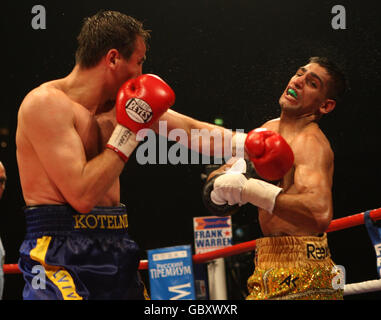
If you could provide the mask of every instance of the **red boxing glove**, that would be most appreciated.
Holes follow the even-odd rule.
[[[106,146],[111,149],[117,152],[126,163],[130,155],[139,143],[136,139],[136,133],[141,129],[149,127],[165,112],[175,103],[175,94],[168,84],[156,75],[146,74],[133,79],[129,80],[122,85],[118,92],[116,102],[116,116],[118,124],[115,128],[113,133]]]
[[[290,147],[283,137],[277,133],[263,128],[258,128],[249,132],[245,141],[245,150],[253,164],[258,175],[262,178],[269,181],[275,181],[281,179],[292,168],[294,161],[294,154]]]
[[[173,105],[175,101],[175,94],[168,84],[156,75],[146,74],[134,79],[129,80],[122,85],[118,92],[116,104],[117,121],[134,132],[137,133],[140,129],[148,127]]]

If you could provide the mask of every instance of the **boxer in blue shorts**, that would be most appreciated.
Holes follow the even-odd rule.
[[[79,35],[75,67],[66,77],[44,83],[27,94],[19,108],[16,138],[18,167],[23,195],[26,204],[27,234],[20,250],[20,266],[26,282],[24,299],[67,299],[72,298],[95,299],[144,299],[144,288],[137,274],[139,259],[138,247],[128,236],[124,209],[121,205],[119,176],[125,168],[125,164],[140,141],[137,137],[139,130],[145,128],[157,129],[158,118],[166,120],[168,129],[183,128],[188,134],[193,129],[224,130],[220,127],[193,119],[168,109],[174,104],[175,96],[171,88],[160,77],[142,74],[142,67],[145,60],[149,33],[138,20],[119,12],[111,11],[102,11],[85,20]],[[45,291],[36,283],[40,269],[45,277]],[[230,134],[231,141],[236,137]],[[223,140],[220,146],[226,146]]]
[[[118,12],[103,11],[85,20],[78,38],[78,48],[76,54],[76,65],[70,74],[64,78],[47,82],[29,92],[20,105],[16,137],[18,166],[23,194],[26,205],[26,237],[21,247],[19,264],[25,279],[23,299],[145,299],[144,288],[138,276],[139,252],[138,246],[128,237],[126,209],[120,204],[120,192],[119,177],[128,158],[138,143],[135,133],[138,125],[149,127],[150,122],[139,123],[128,117],[125,107],[128,99],[135,102],[136,86],[132,81],[142,76],[142,65],[145,58],[146,44],[149,34],[138,20]],[[141,85],[149,97],[139,96],[146,105],[150,106],[152,122],[173,104],[173,92],[165,82],[156,76],[148,76],[146,83]],[[156,90],[167,90],[168,95],[161,95],[162,99],[157,99]]]

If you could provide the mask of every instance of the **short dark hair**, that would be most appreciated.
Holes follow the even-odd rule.
[[[150,31],[143,28],[143,24],[139,21],[132,17],[116,11],[105,11],[103,10],[90,17],[85,18],[80,32],[77,38],[78,46],[75,56],[77,64],[84,68],[89,68],[97,65],[103,56],[111,49],[117,49],[125,59],[129,59],[135,48],[135,43],[137,36],[141,36],[147,44],[150,35]]]
[[[327,73],[330,75],[331,79],[328,90],[328,98],[332,99],[338,102],[342,101],[344,95],[346,91],[346,80],[344,74],[337,65],[325,57],[314,57],[309,57],[309,63],[317,63],[322,67],[326,69]]]

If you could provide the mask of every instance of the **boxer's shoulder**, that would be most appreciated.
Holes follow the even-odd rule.
[[[313,157],[322,160],[330,162],[333,160],[334,156],[330,143],[324,133],[320,130],[318,126],[312,126],[307,128],[298,134],[292,142],[291,146],[294,152],[296,162],[302,159],[307,159],[306,161]]]
[[[275,118],[277,119],[272,119],[266,122],[262,125],[261,124],[261,128],[265,128],[272,131],[277,132],[279,132],[279,126],[280,118]]]
[[[56,121],[67,120],[74,121],[74,114],[73,107],[75,103],[67,95],[64,91],[48,82],[30,91],[23,100],[19,109],[19,120],[23,122],[28,122],[32,123],[38,119],[41,126],[44,122],[44,119],[53,124]]]
[[[316,123],[311,123],[311,124],[304,128],[295,138],[292,144],[299,145],[302,147],[305,146],[318,144],[322,147],[326,148],[331,149],[329,141],[325,135]]]
[[[64,91],[60,89],[55,86],[50,85],[49,83],[45,83],[34,89],[29,92],[25,97],[20,107],[20,111],[29,111],[32,107],[36,112],[36,109],[41,109],[38,111],[43,111],[43,109],[48,109],[52,110],[51,107],[58,107],[66,109],[62,111],[68,111],[67,108],[70,108],[70,104],[74,103],[67,95]],[[55,110],[55,112],[59,112],[61,110]]]

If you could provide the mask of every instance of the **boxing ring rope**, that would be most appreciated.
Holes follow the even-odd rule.
[[[218,258],[223,258],[255,250],[256,244],[256,240],[251,241],[245,242],[209,252],[193,255],[193,263],[199,264],[208,262]],[[327,233],[346,229],[364,224],[364,212],[338,219],[332,220],[326,231]],[[347,284],[344,288],[344,295],[372,292],[381,290],[381,279],[379,280],[372,280],[359,283]],[[16,274],[21,273],[17,264],[3,264],[3,270],[4,274]],[[381,208],[370,210],[370,218],[374,221],[381,220]],[[141,260],[139,266],[139,270],[148,270],[148,260]]]
[[[377,280],[372,280],[358,283],[348,284],[344,286],[344,296],[349,295],[359,294],[372,292],[379,291],[381,290],[381,279]]]

